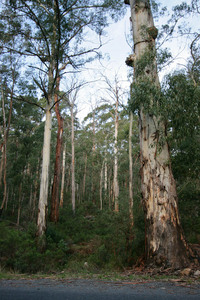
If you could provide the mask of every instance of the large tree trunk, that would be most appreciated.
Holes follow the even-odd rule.
[[[56,86],[56,92],[54,96],[55,103],[55,110],[58,123],[57,139],[56,150],[56,154],[54,170],[54,174],[52,190],[51,201],[51,216],[50,214],[51,221],[57,223],[59,218],[59,195],[60,185],[61,165],[61,154],[62,150],[63,132],[63,119],[60,113],[59,107],[58,96],[60,82],[60,78],[58,76]]]
[[[142,186],[143,204],[146,217],[146,243],[147,247],[146,251],[147,261],[159,265],[178,267],[188,265],[187,246],[181,229],[177,205],[177,198],[176,187],[171,168],[169,150],[166,138],[165,125],[159,116],[154,115],[153,109],[151,109],[155,102],[154,96],[152,93],[148,109],[142,105],[142,99],[140,99],[139,121],[141,156],[141,170]],[[145,57],[154,57],[155,49],[155,39],[157,35],[157,31],[154,25],[149,0],[130,0],[131,10],[131,15],[133,26],[134,52],[134,65],[136,86],[146,82],[151,83],[153,88],[159,88],[159,83],[156,62],[153,58],[150,63],[145,63]],[[160,137],[162,137],[162,144],[160,138]],[[143,68],[141,68],[143,62]]]
[[[52,123],[52,117],[50,109],[50,104],[48,104],[46,108],[46,113],[45,128],[44,133],[43,152],[42,171],[40,185],[40,192],[38,208],[38,217],[37,224],[38,230],[37,234],[40,238],[41,237],[45,234],[46,230],[46,223],[48,204],[48,196],[49,176],[50,154],[51,131]]]

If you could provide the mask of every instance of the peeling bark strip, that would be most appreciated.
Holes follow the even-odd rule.
[[[181,267],[188,264],[187,245],[183,236],[178,213],[176,187],[171,168],[169,149],[165,139],[161,145],[159,141],[159,132],[165,133],[165,127],[163,122],[159,117],[149,113],[149,110],[145,109],[142,100],[144,99],[139,99],[140,103],[139,121],[141,156],[141,170],[143,205],[146,217],[146,246],[147,244],[146,255],[147,261],[159,265],[177,267]],[[155,87],[160,88],[156,62],[155,59],[138,71],[137,67],[140,63],[144,55],[147,53],[151,54],[155,52],[155,39],[148,30],[150,28],[155,28],[154,25],[149,0],[130,0],[131,12],[131,17],[133,25],[134,53],[135,59],[134,68],[136,85],[147,80]],[[154,98],[151,94],[149,108],[153,106]]]

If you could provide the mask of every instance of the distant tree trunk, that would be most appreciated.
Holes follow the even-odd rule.
[[[68,193],[70,187],[71,179],[71,167],[69,166],[68,170],[68,174],[66,186],[66,193]]]
[[[22,197],[22,183],[20,183],[19,188],[19,192],[18,205],[18,209],[17,220],[17,224],[16,222],[17,226],[19,226],[20,220],[21,209],[21,205],[23,200],[24,194]]]
[[[71,185],[72,191],[72,210],[75,215],[75,159],[74,142],[74,103],[71,103],[71,144],[72,150],[71,148],[72,154],[71,171],[71,181],[72,187]]]
[[[85,190],[86,180],[87,166],[87,152],[85,155],[85,166],[84,170],[83,183],[83,190],[82,195],[83,193],[83,199],[85,195]]]
[[[102,190],[103,186],[103,176],[104,162],[106,160],[103,160],[102,166],[100,174],[100,186],[99,184],[100,188],[100,210],[102,210],[103,206]]]
[[[39,184],[39,175],[40,171],[39,173],[40,167],[40,158],[38,158],[38,162],[36,172],[36,174],[34,182],[34,186],[33,201],[32,215],[32,219],[34,219],[35,215],[36,207],[36,203],[38,190]]]
[[[113,195],[113,182],[111,178],[112,174],[111,176],[111,172],[109,172],[108,184],[109,196],[109,208],[112,209],[112,205]]]
[[[94,158],[95,160],[96,143],[96,124],[95,115],[95,111],[94,109],[92,114],[93,116],[93,139],[92,156],[92,184],[91,188],[92,194],[92,202],[95,203],[95,188],[94,179],[95,175],[94,177],[95,169],[94,171],[95,167],[95,163]]]
[[[7,193],[5,206],[5,210],[7,210],[8,201],[9,197],[9,188],[7,192]]]
[[[132,149],[132,136],[133,118],[133,114],[134,113],[130,112],[130,116],[129,133],[129,210],[130,224],[132,228],[134,224],[133,211],[133,166]]]
[[[7,189],[7,182],[6,178],[7,166],[7,142],[9,135],[11,120],[12,115],[13,97],[15,81],[15,77],[14,76],[15,72],[16,71],[12,70],[12,75],[13,81],[10,98],[10,103],[9,114],[7,124],[7,129],[6,126],[5,107],[5,102],[3,89],[3,85],[1,85],[2,102],[3,122],[3,134],[4,139],[2,145],[2,158],[0,166],[0,187],[2,184],[2,171],[3,173],[3,179],[4,185],[3,200],[0,209],[0,213],[2,213],[6,201]]]
[[[48,206],[48,196],[49,176],[50,154],[51,131],[52,123],[52,117],[50,109],[51,108],[50,104],[50,100],[46,108],[46,115],[45,126],[44,135],[43,150],[42,171],[40,185],[40,193],[38,207],[38,216],[37,223],[38,231],[37,233],[38,237],[42,237],[45,233],[47,224],[46,223],[47,214]],[[46,245],[41,245],[42,249]]]
[[[60,207],[63,208],[64,192],[65,175],[65,170],[66,154],[66,143],[64,146],[63,153],[62,168],[62,175],[61,186],[61,190],[60,203]]]
[[[170,266],[179,268],[188,264],[187,247],[181,228],[177,205],[177,197],[175,181],[172,174],[170,159],[169,148],[166,139],[162,138],[162,143],[158,137],[166,135],[165,126],[162,120],[159,116],[155,115],[153,109],[150,113],[144,106],[141,98],[139,116],[140,141],[141,153],[141,170],[142,186],[143,204],[146,217],[146,241],[147,247],[146,251],[147,261],[159,265]],[[157,30],[154,26],[149,0],[130,0],[131,10],[131,17],[133,25],[133,33],[135,56],[134,63],[136,87],[143,83],[144,88],[148,82],[155,88],[159,89],[159,80],[155,58],[155,41],[157,34]],[[151,94],[149,108],[155,103],[154,94]],[[150,54],[151,59],[149,61],[145,60]],[[144,66],[141,70],[142,62]]]
[[[104,176],[104,186],[105,194],[107,194],[108,184],[108,174],[107,159],[107,152],[106,154],[105,161]]]
[[[33,187],[32,189],[32,185],[31,183],[30,190],[29,203],[30,210],[32,209],[32,205],[33,203],[32,204],[33,200],[33,190],[32,192]]]
[[[107,155],[107,151],[106,153],[105,159],[104,174],[104,194],[105,202],[109,201],[108,190],[108,168]]]
[[[6,170],[7,156],[6,149],[7,151],[7,146],[6,129],[6,124],[5,107],[5,102],[3,89],[3,85],[1,85],[2,102],[3,126],[3,138],[4,136],[3,147],[2,158],[1,175],[3,170],[4,177],[3,175],[3,179],[4,187],[3,197],[3,201],[1,205],[0,212],[1,214],[2,212],[5,204],[6,198],[7,187],[6,176]],[[0,179],[1,181],[1,177]],[[1,176],[2,178],[2,175]]]
[[[54,170],[54,174],[52,190],[51,201],[51,213],[50,217],[51,221],[57,223],[59,218],[59,196],[60,184],[61,164],[61,154],[62,150],[63,132],[63,119],[61,116],[59,108],[58,96],[60,81],[60,77],[57,78],[56,87],[56,92],[54,96],[55,104],[56,102],[55,107],[56,115],[58,123],[57,139],[56,150],[56,154]]]
[[[105,153],[105,157],[104,172],[104,196],[106,201],[108,197],[107,193],[108,191],[108,167],[107,162],[108,164],[107,160],[108,161],[107,155],[108,157],[107,145],[108,141],[107,140],[107,136],[106,134],[105,141],[106,149]]]
[[[118,144],[117,146],[118,140],[118,133],[119,123],[118,108],[119,102],[117,90],[116,90],[116,94],[115,113],[115,126],[114,145],[114,163],[113,188],[114,206],[114,211],[117,212],[119,211],[119,192],[118,173]],[[117,89],[117,87],[115,88]]]

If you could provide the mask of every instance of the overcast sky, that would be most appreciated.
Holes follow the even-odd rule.
[[[129,83],[127,80],[127,74],[130,73],[130,68],[126,66],[125,61],[127,56],[132,53],[131,46],[127,42],[127,37],[130,37],[130,6],[127,6],[127,13],[123,19],[117,23],[112,24],[106,29],[107,33],[103,40],[107,44],[103,46],[101,51],[104,55],[108,54],[110,58],[109,60],[105,59],[100,64],[96,61],[91,66],[92,70],[88,70],[88,72],[84,72],[84,78],[88,80],[94,80],[99,78],[99,71],[102,72],[112,80],[113,80],[116,73],[120,81],[123,81],[123,87],[129,89]],[[79,94],[78,102],[82,103],[80,111],[78,115],[81,120],[94,106],[99,104],[100,93],[99,88],[103,93],[103,85],[99,83],[90,85]],[[177,38],[166,44],[165,47],[168,47],[176,58],[173,64],[164,69],[161,75],[162,78],[165,74],[178,67],[181,68],[186,64],[186,58],[189,52],[188,49],[188,42],[182,38],[180,39]],[[160,0],[161,6],[167,6],[169,15],[172,7],[182,3],[182,1],[176,0]],[[182,20],[190,24],[191,27],[197,27],[199,23],[197,18],[195,18]],[[158,20],[154,20],[157,27],[161,22],[164,24],[170,16],[163,18],[163,17]],[[185,2],[190,3],[190,0],[186,0]],[[132,46],[132,41],[129,42]],[[92,102],[92,105],[88,104]]]

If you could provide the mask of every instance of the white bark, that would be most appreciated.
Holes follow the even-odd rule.
[[[65,174],[65,170],[66,154],[66,143],[64,146],[63,153],[62,168],[62,173],[61,186],[61,190],[60,203],[60,207],[63,207],[64,191]]]
[[[87,154],[86,152],[85,159],[85,166],[84,170],[83,185],[83,198],[85,195],[85,191],[86,179],[87,165]]]
[[[108,184],[108,173],[107,158],[107,152],[106,154],[105,160],[104,175],[104,186],[105,194],[107,194]]]
[[[119,210],[119,204],[118,200],[119,196],[119,191],[118,174],[118,144],[117,146],[118,138],[118,132],[119,122],[118,117],[119,119],[118,112],[118,106],[119,104],[118,95],[116,91],[116,95],[115,112],[115,130],[114,147],[114,167],[113,184],[113,188],[114,204],[115,208],[114,209],[117,213]]]
[[[46,221],[48,205],[48,196],[49,176],[50,155],[51,130],[52,124],[52,117],[50,109],[50,105],[47,105],[46,112],[45,128],[44,132],[43,153],[42,170],[40,186],[40,192],[38,208],[38,218],[37,222],[38,230],[38,236],[41,237],[45,233],[46,229]]]
[[[102,190],[103,186],[103,175],[104,163],[104,159],[102,165],[102,166],[100,174],[100,210],[102,210],[103,206]]]
[[[143,204],[146,217],[146,225],[147,259],[158,265],[162,264],[177,267],[187,264],[186,243],[183,237],[178,214],[176,187],[174,179],[171,171],[169,149],[166,141],[160,144],[159,136],[165,133],[165,127],[163,122],[160,118],[145,110],[141,102],[139,115],[140,137],[141,159],[142,192],[143,196]],[[146,80],[159,89],[159,80],[157,72],[157,68],[155,59],[145,67],[139,75],[137,73],[137,64],[143,57],[144,53],[153,53],[155,50],[155,40],[156,36],[151,36],[150,31],[155,30],[149,0],[130,0],[131,10],[131,15],[133,26],[133,33],[135,56],[134,66],[136,71],[135,76],[136,83]],[[152,94],[152,101],[151,106],[154,100]]]

